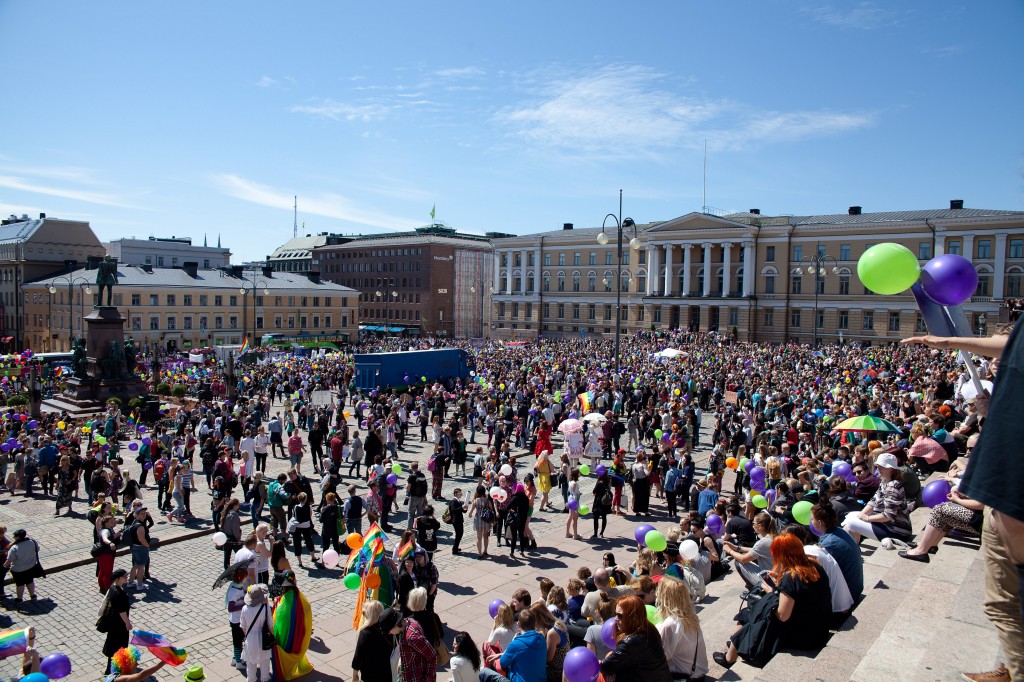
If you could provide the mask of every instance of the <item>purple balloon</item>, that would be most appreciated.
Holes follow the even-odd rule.
[[[851,473],[849,476],[845,477],[845,481],[849,484],[855,484],[858,482],[856,476]]]
[[[845,479],[852,474],[851,465],[843,460],[833,464],[832,471],[832,475],[839,476]]]
[[[139,445],[135,442],[131,442],[128,446],[128,449],[132,451],[136,451],[139,449]]]
[[[499,608],[506,603],[500,599],[496,599],[491,601],[488,608],[488,612],[491,618],[496,618],[498,613]]]
[[[153,467],[153,463],[152,462],[147,460],[143,464],[143,469],[148,470],[149,470]]]
[[[748,472],[752,480],[756,481],[757,480],[764,481],[766,475],[766,471],[763,467],[755,466]]]
[[[776,492],[774,488],[766,490],[764,495],[770,504],[774,504],[776,497]]]
[[[386,479],[388,484],[393,486],[397,484],[398,480],[398,476],[394,473],[390,473]]]
[[[616,632],[615,628],[616,618],[613,616],[607,620],[602,624],[601,633],[602,640],[609,649],[614,649],[616,646]]]
[[[644,545],[646,535],[649,531],[656,530],[651,524],[639,524],[634,531],[634,538],[639,545]]]
[[[575,499],[570,499],[567,503],[567,508],[571,511],[577,511],[579,506],[579,502]]]
[[[17,446],[18,442],[14,437],[7,439],[6,443],[13,448]]]
[[[944,254],[930,260],[923,268],[919,280],[923,292],[935,302],[945,306],[955,306],[966,302],[976,291],[979,279],[978,274],[970,260],[957,254]]]
[[[931,509],[947,501],[947,496],[951,490],[951,486],[949,482],[943,479],[939,479],[931,482],[924,487],[921,494],[923,502]]]
[[[142,439],[142,444],[147,446],[151,444],[152,440],[148,437]]]
[[[143,426],[139,426],[137,429],[137,432],[141,434],[146,432],[147,428]]]
[[[745,472],[748,474],[757,466],[755,460],[748,460],[744,467]]]
[[[818,530],[814,523],[813,524],[813,520],[808,527],[811,532],[817,537],[820,537],[824,534],[819,530]]]
[[[8,443],[4,442],[6,443],[0,444],[0,451],[5,452],[5,453],[11,451],[11,447]]]
[[[600,663],[595,653],[585,646],[578,646],[569,651],[564,661],[563,671],[567,682],[593,682],[600,672]]]
[[[607,468],[603,465],[597,465],[596,469],[595,470],[598,477],[604,476],[607,472]]]
[[[71,672],[72,668],[72,664],[68,656],[62,653],[56,653],[45,656],[40,662],[40,672],[47,677],[51,679],[60,679],[68,676]]]
[[[706,527],[713,533],[717,535],[722,533],[723,527],[724,525],[721,517],[716,514],[712,513],[707,515],[705,523]]]
[[[36,429],[38,426],[38,421],[34,420],[28,422],[28,428],[32,429]]]
[[[764,493],[766,488],[766,484],[763,478],[761,479],[752,479],[751,484],[751,489],[760,493]]]

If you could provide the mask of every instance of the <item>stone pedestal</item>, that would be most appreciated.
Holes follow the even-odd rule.
[[[134,373],[134,355],[130,359],[124,348],[124,326],[126,319],[122,317],[116,307],[98,306],[84,319],[87,325],[84,376],[76,376],[69,379],[64,393],[44,402],[41,408],[45,411],[57,411],[66,410],[74,416],[81,416],[103,411],[106,401],[111,397],[119,397],[125,409],[129,399],[147,394],[146,386]]]

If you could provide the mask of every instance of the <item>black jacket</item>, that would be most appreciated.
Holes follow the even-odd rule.
[[[605,675],[614,674],[617,682],[671,682],[672,677],[660,638],[654,627],[649,626],[647,633],[635,633],[620,640],[614,650],[601,662],[600,669]]]
[[[395,645],[393,635],[381,632],[379,625],[374,625],[360,631],[355,651],[352,660],[351,667],[361,673],[361,679],[365,682],[391,682],[392,676],[390,657]]]

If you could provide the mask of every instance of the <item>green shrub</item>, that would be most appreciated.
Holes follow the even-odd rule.
[[[184,385],[178,384],[173,386],[171,390],[171,395],[177,399],[181,399],[185,397],[187,392],[187,388]]]
[[[29,404],[29,397],[25,394],[19,393],[9,397],[6,402],[7,406],[24,406]]]
[[[107,400],[107,404],[112,404],[110,403],[116,404],[118,408],[122,408],[123,402],[120,398],[116,397],[111,397]]]
[[[134,397],[129,400],[128,406],[130,410],[140,409],[144,408],[145,404],[145,399],[140,397]]]
[[[166,382],[160,382],[156,387],[155,391],[159,395],[165,396],[169,394],[171,390],[170,385]]]

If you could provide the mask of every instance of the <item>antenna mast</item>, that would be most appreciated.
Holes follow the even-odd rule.
[[[707,187],[707,141],[705,137],[704,144],[704,152],[703,175],[703,187],[702,208],[702,212],[707,213],[706,193]]]
[[[298,234],[297,211],[297,194],[294,197],[294,203],[293,226],[293,238],[296,238]]]

